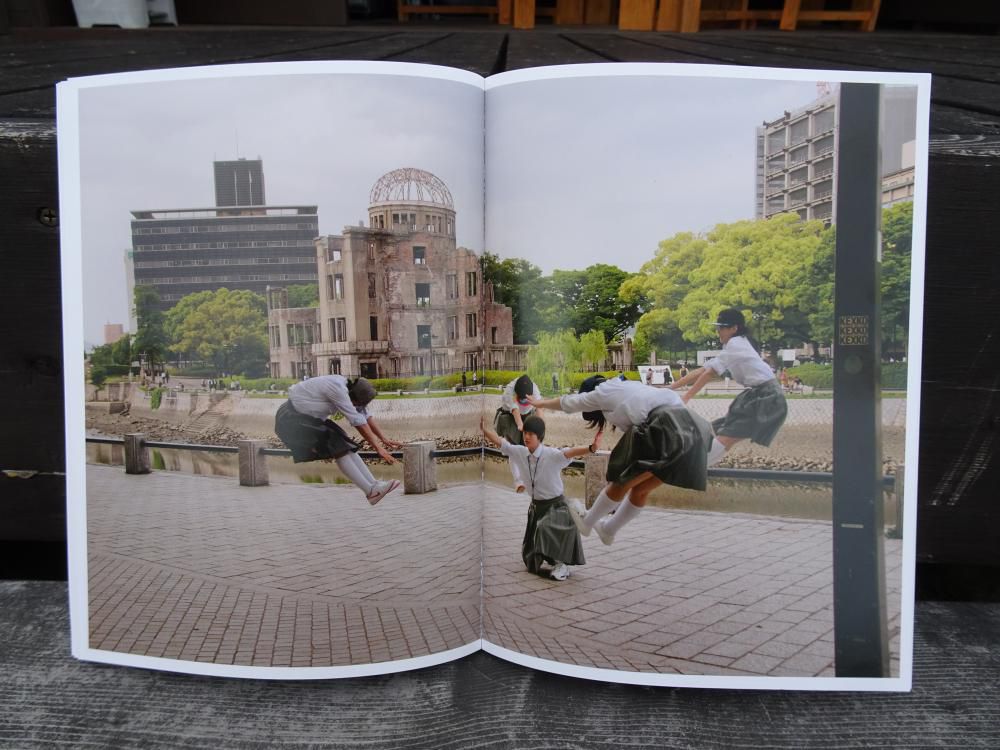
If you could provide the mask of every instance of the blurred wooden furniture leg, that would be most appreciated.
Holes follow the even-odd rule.
[[[848,21],[857,22],[861,31],[874,31],[880,9],[881,0],[852,0],[850,9],[826,10],[824,0],[785,0],[780,25],[781,30],[794,31],[799,22]]]
[[[512,0],[498,0],[498,24],[503,25],[510,25],[512,22]]]
[[[785,0],[779,27],[781,30],[794,31],[796,27],[799,13],[801,8],[801,0]]]
[[[554,21],[558,25],[580,25],[584,23],[585,0],[557,0]]]
[[[536,5],[535,0],[513,0],[513,28],[518,29],[533,29],[535,25],[535,17]]]
[[[656,0],[621,0],[620,5],[618,26],[619,30],[640,31],[653,30],[656,12]]]
[[[700,27],[702,5],[701,0],[683,0],[681,19],[680,31],[684,33],[691,33],[699,31]]]
[[[681,30],[681,19],[683,7],[683,0],[660,0],[656,21],[655,29],[658,31],[677,32]]]
[[[584,5],[584,16],[583,23],[587,25],[611,25],[613,16],[611,0],[585,0]]]

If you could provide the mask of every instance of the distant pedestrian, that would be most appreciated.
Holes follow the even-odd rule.
[[[474,370],[473,373],[473,386],[476,386],[478,383],[478,370]]]
[[[377,481],[357,453],[359,446],[328,416],[339,412],[356,429],[384,460],[391,464],[396,462],[389,450],[401,448],[402,444],[385,437],[374,419],[368,415],[365,408],[377,394],[374,386],[364,378],[349,380],[341,375],[324,375],[294,384],[288,390],[289,399],[277,411],[274,431],[291,451],[295,463],[319,460],[334,460],[342,472],[363,491],[369,503],[374,506],[385,496],[399,487],[399,481]]]
[[[554,371],[551,376],[551,383],[553,392],[558,393],[559,389],[559,381],[558,374]]]
[[[728,451],[736,444],[746,439],[766,447],[772,442],[787,417],[787,404],[782,387],[771,368],[764,362],[751,336],[742,312],[731,307],[720,311],[714,324],[723,347],[721,353],[712,359],[703,367],[693,371],[670,386],[675,389],[691,384],[690,388],[682,395],[685,404],[712,379],[727,373],[727,385],[729,375],[746,388],[732,402],[725,416],[712,422],[718,440]],[[716,455],[713,462],[720,460],[723,455]]]
[[[521,474],[527,477],[531,499],[522,546],[522,559],[529,572],[562,581],[570,576],[569,566],[584,565],[585,561],[580,534],[565,501],[561,471],[570,464],[573,458],[595,452],[599,448],[601,436],[599,432],[590,446],[559,449],[544,445],[545,423],[539,416],[531,415],[524,420],[524,445],[514,445],[486,427],[483,418],[479,424],[484,436],[507,456],[512,465],[517,464]],[[551,566],[547,571],[543,565]]]
[[[537,412],[536,407],[529,401],[529,397],[541,398],[540,391],[527,374],[523,375],[507,384],[503,392],[501,406],[497,409],[494,419],[494,427],[497,433],[513,445],[524,445],[523,430],[523,419]],[[520,472],[519,464],[511,461],[511,468],[516,492],[523,492],[525,488],[525,479]]]
[[[461,385],[462,391],[466,390],[467,386],[467,378],[466,373],[463,369],[461,376]]]
[[[645,383],[649,386],[653,385],[653,368],[649,367],[646,372],[645,377]]]

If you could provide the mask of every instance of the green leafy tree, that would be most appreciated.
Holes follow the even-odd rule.
[[[115,363],[113,352],[113,345],[108,344],[94,347],[90,355],[90,361],[92,365],[107,365]]]
[[[661,243],[656,258],[644,265],[640,277],[625,281],[621,295],[628,300],[641,292],[645,294],[651,309],[641,317],[638,326],[647,342],[676,348],[678,331],[683,340],[695,346],[717,345],[713,320],[719,309],[730,306],[744,310],[758,340],[772,351],[813,339],[811,319],[819,310],[815,269],[824,234],[829,231],[818,221],[801,221],[795,214],[784,214],[765,220],[720,224],[704,235],[681,233]]]
[[[132,335],[126,334],[121,337],[111,345],[111,350],[112,363],[120,365],[128,366],[131,364],[133,351],[132,344]]]
[[[568,383],[568,373],[579,371],[581,364],[581,344],[571,329],[566,329],[556,332],[541,331],[538,335],[538,342],[528,350],[527,372],[531,379],[541,387],[551,382],[551,374],[556,373],[560,383]]]
[[[287,287],[288,299],[288,304],[290,308],[306,308],[319,306],[319,295],[318,284],[314,283],[310,284],[292,285]]]
[[[645,297],[641,292],[624,299],[619,292],[624,282],[634,275],[608,264],[595,264],[582,271],[555,270],[551,277],[551,288],[550,301],[545,311],[545,325],[550,330],[571,328],[578,332],[596,330],[603,334],[606,342],[615,340],[638,320],[646,303]]]
[[[184,298],[178,305],[182,310],[171,317],[170,328],[173,339],[169,349],[175,352],[190,353],[202,360],[212,362],[221,372],[242,373],[251,376],[264,373],[268,355],[266,303],[262,296],[246,290],[230,290],[224,288],[211,292],[202,292],[188,296],[196,298],[181,306],[189,298]]]
[[[98,364],[92,364],[90,371],[90,383],[95,386],[98,392],[102,389],[106,382],[108,377],[108,374],[105,366]]]
[[[604,333],[598,330],[594,329],[579,337],[579,359],[580,363],[583,368],[595,369],[607,359],[607,344]]]
[[[134,342],[134,349],[139,355],[144,355],[149,365],[153,366],[165,360],[168,341],[164,328],[164,315],[160,308],[160,297],[158,291],[154,287],[147,285],[140,285],[135,287],[134,296],[134,310],[137,323],[137,329]]]
[[[907,338],[910,307],[910,274],[912,247],[913,206],[910,201],[893,205],[883,210],[882,217],[881,313],[883,351],[904,351]]]
[[[538,332],[546,328],[543,311],[550,291],[550,281],[543,276],[540,268],[523,259],[516,258],[500,259],[497,255],[487,252],[480,259],[484,282],[492,282],[494,290],[494,300],[511,308],[514,339],[514,343],[530,343],[536,341]]]

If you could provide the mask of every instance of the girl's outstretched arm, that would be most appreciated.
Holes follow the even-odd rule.
[[[594,453],[599,450],[603,432],[600,429],[596,434],[592,443],[588,446],[581,446],[563,449],[563,455],[567,458],[574,458]]]
[[[501,440],[497,433],[485,426],[485,417],[481,417],[480,424],[480,428],[483,434],[489,442],[493,444],[497,448],[501,447]]]
[[[716,375],[713,369],[705,367],[697,371],[698,375],[693,384],[686,392],[682,394],[681,398],[686,403],[708,383]]]
[[[690,372],[683,377],[675,381],[668,386],[672,389],[678,389],[694,382],[709,368],[701,367]]]

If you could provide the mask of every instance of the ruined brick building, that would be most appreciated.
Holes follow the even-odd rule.
[[[345,226],[342,234],[319,237],[315,242],[319,289],[319,308],[289,309],[282,288],[267,289],[270,336],[270,370],[272,377],[299,377],[332,373],[373,378],[436,375],[480,369],[513,348],[512,310],[493,301],[491,288],[483,283],[478,256],[471,250],[456,246],[456,216],[451,192],[439,178],[421,169],[403,168],[384,174],[371,189],[367,226]]]

